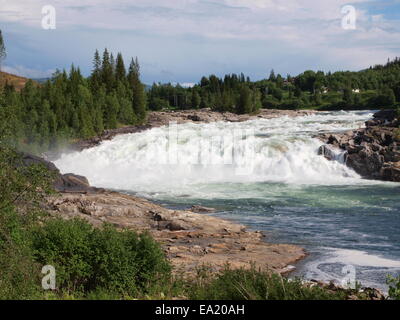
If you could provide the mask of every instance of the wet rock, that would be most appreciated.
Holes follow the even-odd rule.
[[[400,160],[400,145],[398,142],[400,129],[396,127],[399,123],[396,112],[392,110],[384,110],[374,114],[374,119],[366,123],[367,127],[362,129],[344,133],[331,135],[327,134],[319,136],[328,145],[335,147],[339,147],[343,150],[347,151],[346,160],[346,164],[353,169],[364,178],[400,182],[400,174],[398,164]],[[324,145],[319,148],[319,154],[324,155],[329,161],[333,159],[330,149]]]
[[[171,231],[178,231],[187,230],[190,228],[182,223],[178,222],[171,221],[173,222],[169,222],[166,226],[166,230],[167,229]]]
[[[89,182],[86,177],[81,176],[73,174],[66,174],[62,175],[57,167],[53,163],[46,160],[40,157],[30,154],[26,153],[22,153],[22,160],[24,164],[28,166],[38,164],[43,166],[53,173],[54,177],[53,185],[56,191],[63,192],[91,192],[100,191],[100,189],[94,188],[90,186]]]
[[[337,157],[336,156],[333,150],[328,145],[324,145],[320,147],[318,151],[318,154],[323,156],[327,159],[329,160],[333,160]]]
[[[197,205],[190,207],[190,211],[191,211],[195,213],[212,213],[216,211],[214,208],[205,207]]]

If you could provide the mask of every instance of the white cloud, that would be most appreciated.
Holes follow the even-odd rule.
[[[352,0],[350,3],[357,8],[357,30],[351,31],[341,29],[341,7],[348,4],[350,0],[325,0],[321,1],[309,0],[150,0],[90,0],[84,1],[62,0],[0,0],[0,22],[13,22],[40,29],[41,6],[51,4],[57,9],[57,28],[63,30],[84,28],[89,29],[105,29],[111,32],[129,32],[133,34],[143,34],[150,38],[154,36],[171,37],[188,37],[188,39],[202,39],[206,42],[236,42],[247,41],[273,49],[281,48],[283,58],[288,51],[295,52],[299,58],[315,56],[326,61],[337,61],[336,64],[355,69],[370,65],[395,54],[392,48],[400,37],[398,20],[386,20],[382,14],[371,15],[362,9],[372,0]]]

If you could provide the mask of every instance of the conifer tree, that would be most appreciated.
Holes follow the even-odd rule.
[[[124,61],[121,53],[118,53],[116,61],[116,80],[119,81],[123,82],[126,78],[126,71]]]
[[[97,49],[96,50],[94,55],[93,64],[93,68],[91,76],[91,82],[93,91],[97,91],[99,88],[101,84],[102,70],[102,65],[100,55]]]
[[[201,98],[198,92],[196,91],[198,90],[193,89],[192,92],[191,100],[191,104],[192,108],[197,109],[199,108],[201,100]]]
[[[107,93],[111,91],[113,87],[113,69],[111,60],[109,52],[108,52],[107,48],[104,50],[102,62],[101,73],[102,82],[105,86],[107,90]]]
[[[240,91],[240,95],[239,99],[238,108],[237,112],[240,114],[252,113],[252,97],[251,90],[245,85],[243,85]]]
[[[140,68],[139,63],[137,57],[134,61],[133,57],[130,65],[128,77],[130,85],[132,89],[132,106],[134,111],[137,118],[140,123],[144,122],[146,115],[146,95],[144,87],[140,80]]]

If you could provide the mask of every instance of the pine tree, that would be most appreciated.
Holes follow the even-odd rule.
[[[191,100],[191,104],[192,108],[197,109],[199,108],[201,100],[201,98],[198,92],[196,91],[198,90],[193,89],[192,92]]]
[[[116,80],[119,81],[123,82],[126,78],[126,71],[125,66],[122,55],[121,53],[118,53],[116,61]]]
[[[102,65],[100,56],[98,51],[96,48],[96,50],[93,61],[93,68],[91,76],[91,80],[92,88],[93,91],[97,91],[101,84],[101,79]]]
[[[253,103],[252,112],[258,112],[262,107],[261,97],[261,93],[257,90],[253,92]]]
[[[117,127],[117,116],[120,108],[118,100],[114,94],[110,95],[108,95],[106,101],[107,105],[106,116],[106,127],[112,129],[118,128]]]
[[[269,80],[270,81],[275,82],[276,80],[276,78],[274,70],[272,69],[270,73]]]
[[[101,70],[101,74],[102,82],[105,86],[107,90],[107,93],[111,91],[113,87],[113,69],[110,56],[108,51],[109,50],[105,49],[103,55],[102,65]]]
[[[132,89],[132,106],[138,121],[142,124],[145,120],[146,116],[146,102],[147,102],[145,90],[143,85],[140,80],[140,68],[139,63],[137,57],[134,61],[132,57],[131,65],[130,63],[128,78],[130,85]]]
[[[251,113],[252,111],[252,93],[250,89],[245,85],[241,87],[239,100],[237,113],[242,114]]]

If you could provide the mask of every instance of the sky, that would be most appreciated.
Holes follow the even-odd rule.
[[[343,0],[111,0],[0,0],[0,25],[7,48],[7,58],[1,67],[4,71],[33,78],[49,77],[57,69],[69,69],[72,63],[80,67],[85,76],[90,74],[94,51],[106,48],[115,53],[122,52],[127,65],[131,57],[137,56],[141,65],[142,79],[145,83],[160,82],[171,82],[187,84],[198,82],[203,75],[215,74],[219,76],[230,73],[243,73],[254,81],[267,77],[272,69],[284,76],[288,74],[296,75],[306,70],[336,71],[341,70],[360,70],[376,64],[383,64],[389,59],[400,55],[400,0],[355,0],[350,2]],[[42,22],[46,15],[42,13],[42,7],[51,5],[56,10],[55,29],[43,29]],[[342,20],[347,16],[341,9],[347,5],[353,6],[356,14],[355,29],[342,28]]]

